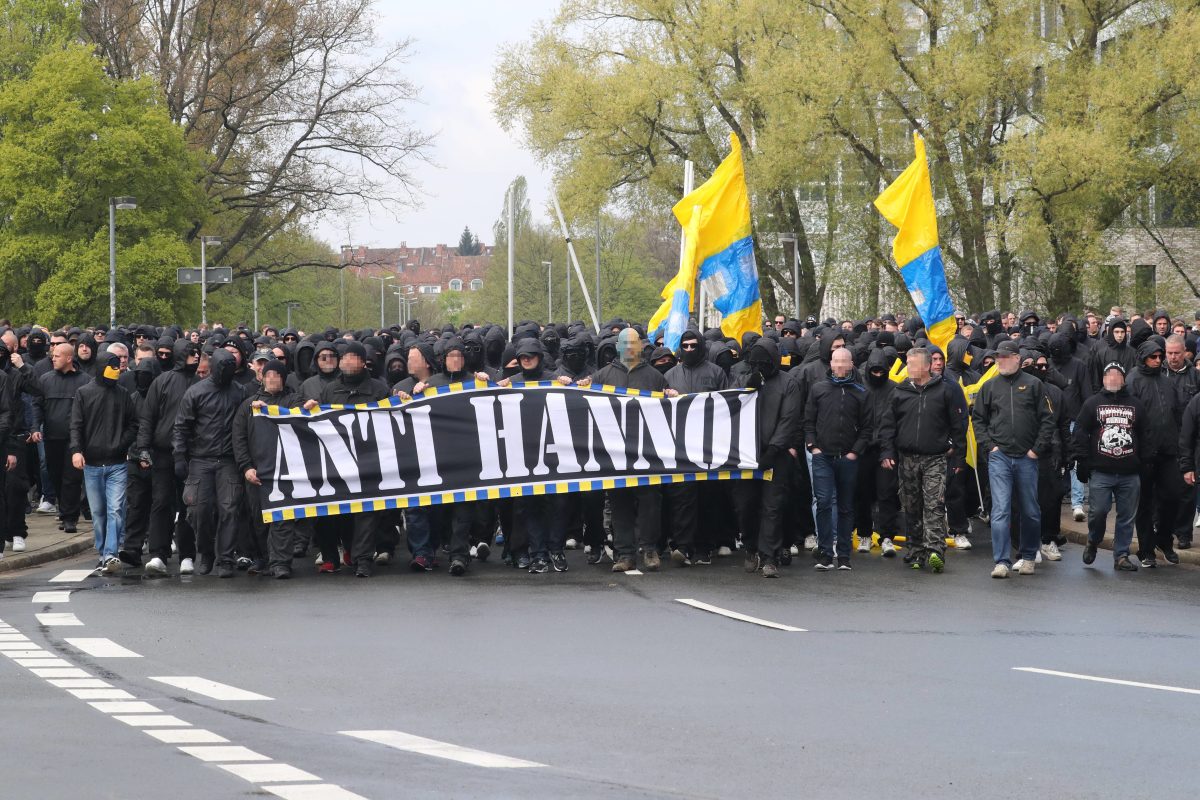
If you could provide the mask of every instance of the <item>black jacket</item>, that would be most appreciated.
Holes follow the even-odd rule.
[[[1055,382],[1062,390],[1066,412],[1072,420],[1076,417],[1084,399],[1093,392],[1093,385],[1086,364],[1079,358],[1073,355],[1073,348],[1070,338],[1061,332],[1050,336],[1049,351],[1049,361],[1051,370],[1057,374],[1061,380]]]
[[[39,422],[45,439],[59,441],[68,441],[70,437],[71,412],[77,390],[85,384],[91,382],[91,376],[77,369],[65,374],[52,369],[38,378],[42,393],[39,404],[35,399],[35,424]]]
[[[187,367],[187,354],[196,346],[187,340],[178,338],[173,345],[174,368],[154,378],[141,405],[137,439],[135,449],[140,453],[155,450],[165,451],[172,449],[172,433],[179,406],[186,391],[198,381],[194,367]]]
[[[19,370],[10,363],[1,372],[7,380],[3,383],[7,403],[3,407],[11,417],[7,434],[10,441],[7,452],[12,454],[17,447],[24,447],[30,430],[30,423],[26,415],[26,403],[32,410],[34,399],[42,396],[41,384],[34,376],[32,369],[27,362]],[[0,439],[0,447],[5,446],[3,439]]]
[[[233,355],[223,350],[215,350],[210,358],[210,375],[187,389],[180,403],[172,431],[172,448],[174,461],[185,461],[197,458],[232,458],[232,426],[234,417],[245,396],[244,387],[232,379],[236,363]]]
[[[1145,428],[1144,455],[1149,458],[1178,456],[1179,435],[1183,411],[1186,403],[1182,401],[1176,385],[1160,367],[1150,368],[1143,364],[1130,374],[1126,388],[1129,393],[1139,399],[1151,423]],[[1159,349],[1157,344],[1145,343],[1139,350],[1139,354]]]
[[[299,407],[302,403],[299,395],[286,386],[281,393],[274,395],[267,392],[260,387],[253,395],[246,398],[239,406],[234,416],[232,432],[232,443],[234,459],[240,474],[255,466],[249,441],[249,433],[252,416],[251,403],[257,400],[262,401],[269,405],[291,408]]]
[[[965,397],[960,387],[935,375],[923,386],[918,386],[910,379],[898,384],[892,394],[891,409],[893,440],[889,450],[898,454],[936,455],[949,453],[950,466],[962,466],[965,455],[966,445],[967,410]]]
[[[82,453],[86,464],[93,466],[105,466],[123,463],[135,438],[137,423],[134,403],[128,392],[114,382],[90,381],[79,388],[72,408],[69,447],[71,454]]]
[[[1145,458],[1145,433],[1149,423],[1140,401],[1124,387],[1115,393],[1102,390],[1085,400],[1078,416],[1072,440],[1071,458],[1085,470],[1121,474],[1137,474]]]
[[[644,362],[637,364],[633,370],[629,370],[618,360],[614,360],[608,365],[597,370],[593,377],[593,385],[608,385],[624,388],[629,388],[647,391],[665,391],[669,386],[665,377],[650,365]]]
[[[1009,377],[999,373],[981,387],[976,395],[971,414],[978,453],[986,454],[996,447],[1010,456],[1019,457],[1032,450],[1041,457],[1052,455],[1054,431],[1053,411],[1042,381],[1020,370]]]
[[[886,350],[876,348],[871,351],[863,372],[864,387],[867,393],[867,407],[868,423],[871,433],[869,447],[878,452],[880,459],[895,459],[895,453],[891,448],[895,438],[890,407],[893,393],[898,384],[887,377],[893,358]],[[877,383],[870,378],[869,371],[873,368],[884,369],[883,379]]]
[[[857,458],[865,451],[872,438],[867,393],[864,387],[850,378],[836,381],[831,374],[826,380],[818,382],[811,387],[803,412],[806,447],[838,458],[852,452]]]
[[[680,362],[664,373],[668,387],[682,394],[723,390],[731,386],[730,376],[722,369],[707,359],[707,350],[702,342],[700,346],[705,354],[705,358],[693,367]]]
[[[1200,461],[1200,395],[1196,395],[1188,404],[1183,412],[1178,445],[1180,468],[1183,473],[1196,471],[1196,466]]]
[[[777,370],[768,375],[763,375],[761,384],[757,381],[758,373],[750,371],[739,382],[742,387],[757,383],[757,409],[760,452],[759,463],[762,468],[773,468],[781,459],[789,457],[788,449],[802,447],[803,433],[803,422],[799,401],[799,387],[789,374]],[[774,363],[778,363],[778,348],[772,340],[764,338],[755,342],[751,349],[763,349]]]
[[[337,404],[350,405],[370,402],[386,399],[389,395],[389,388],[385,382],[370,375],[365,368],[357,376],[351,377],[340,373],[335,379],[324,384],[320,396],[316,399],[322,404]]]

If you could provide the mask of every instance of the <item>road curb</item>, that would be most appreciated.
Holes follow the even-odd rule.
[[[1068,509],[1062,515],[1060,528],[1064,536],[1073,544],[1083,545],[1087,544],[1087,534],[1086,523],[1074,521],[1072,510]],[[1176,550],[1181,563],[1200,567],[1200,551],[1193,549],[1186,550]],[[1110,512],[1105,538],[1099,546],[1104,549],[1112,550],[1114,538],[1112,532],[1114,514]],[[1136,550],[1136,535],[1132,546]]]
[[[45,564],[57,560],[69,558],[92,549],[94,545],[94,537],[90,531],[78,534],[69,539],[41,548],[19,554],[13,554],[10,550],[6,550],[5,557],[0,563],[0,574],[24,569]]]

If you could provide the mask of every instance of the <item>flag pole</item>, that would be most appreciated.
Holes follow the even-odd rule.
[[[557,191],[552,189],[552,200],[562,235],[567,245],[570,261],[578,277],[588,310],[592,318],[596,330],[600,331],[599,318],[595,309],[574,248],[557,195]]]
[[[684,175],[683,194],[685,197],[693,191],[694,187],[694,163],[689,160],[685,160],[684,167]],[[681,231],[679,258],[681,270],[686,253],[686,226],[682,226]],[[701,291],[700,302],[698,309],[701,331],[704,327],[703,320],[703,287],[701,284]],[[696,287],[688,287],[689,293],[693,293]]]

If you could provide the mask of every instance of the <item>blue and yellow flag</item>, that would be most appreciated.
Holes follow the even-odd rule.
[[[662,291],[664,302],[648,324],[649,338],[654,339],[661,329],[664,334],[664,345],[676,351],[694,305],[694,290],[697,277],[710,288],[714,306],[723,316],[721,329],[725,336],[739,340],[745,332],[762,333],[762,313],[757,270],[753,254],[749,197],[746,185],[740,144],[735,134],[730,136],[732,151],[707,181],[677,203],[672,211],[685,230],[685,251],[678,274]]]
[[[977,446],[971,421],[970,410],[973,406],[976,396],[983,385],[998,374],[998,368],[994,363],[975,383],[962,387],[968,406],[967,452],[965,456],[966,463],[974,470],[977,466]]]
[[[946,346],[957,330],[953,302],[948,292],[941,250],[939,244],[935,206],[923,139],[914,132],[915,158],[902,174],[877,197],[874,204],[883,217],[899,229],[892,245],[893,255],[919,314],[925,325],[929,340],[945,352]]]

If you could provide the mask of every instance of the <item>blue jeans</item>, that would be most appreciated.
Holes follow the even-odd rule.
[[[123,540],[125,511],[125,500],[127,480],[127,463],[104,466],[85,465],[83,471],[85,489],[92,512],[95,547],[102,560],[116,556]]]
[[[1104,537],[1108,513],[1115,499],[1116,509],[1116,520],[1113,552],[1114,560],[1129,555],[1134,529],[1134,522],[1140,498],[1140,479],[1138,474],[1119,474],[1103,472],[1092,472],[1089,483],[1088,542],[1099,546]]]
[[[988,454],[988,470],[992,499],[991,530],[994,563],[1010,564],[1011,541],[1010,534],[1013,495],[1015,491],[1019,505],[1020,521],[1019,554],[1021,559],[1034,560],[1041,542],[1040,525],[1040,509],[1038,503],[1038,462],[1027,456],[1014,457],[1000,451],[993,451]]]
[[[816,505],[816,523],[818,546],[821,552],[829,556],[849,557],[851,550],[851,535],[854,525],[854,506],[855,488],[858,472],[858,461],[823,453],[812,454],[812,477],[814,497]]]
[[[1082,508],[1085,494],[1085,486],[1078,478],[1074,468],[1070,473],[1070,484],[1071,504],[1073,508]],[[1075,429],[1076,421],[1070,421],[1070,430],[1072,434]]]

